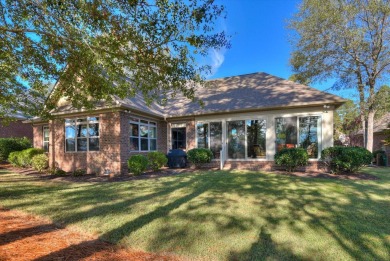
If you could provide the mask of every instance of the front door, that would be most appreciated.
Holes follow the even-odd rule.
[[[186,149],[186,129],[185,127],[182,127],[178,128],[172,128],[172,149]]]

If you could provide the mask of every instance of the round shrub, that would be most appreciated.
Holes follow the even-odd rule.
[[[371,152],[364,148],[358,147],[341,147],[337,146],[335,147],[330,147],[323,150],[321,154],[321,158],[326,165],[330,168],[331,172],[335,173],[339,173],[343,172],[352,173],[357,171],[362,168],[362,167],[371,163],[373,157]]]
[[[275,164],[284,167],[288,172],[295,171],[297,167],[304,166],[308,164],[308,160],[309,158],[308,154],[306,150],[302,148],[285,148],[287,149],[282,149],[282,150],[275,154]]]
[[[41,172],[46,169],[48,168],[48,157],[44,154],[39,154],[37,155],[36,155],[32,158],[31,163],[32,167],[39,172]]]
[[[10,153],[16,151],[21,151],[32,147],[31,141],[27,138],[26,137],[24,138],[0,138],[0,161],[4,161],[8,159]]]
[[[146,156],[142,155],[132,155],[128,160],[128,165],[129,171],[135,175],[139,175],[141,174],[147,169],[148,165],[148,159]]]
[[[46,153],[45,152],[43,149],[35,148],[30,148],[20,152],[19,157],[19,162],[22,167],[28,167],[32,166],[32,158],[37,155],[42,154]]]
[[[211,162],[213,155],[212,151],[210,149],[202,148],[196,148],[189,150],[187,153],[188,160],[197,166],[201,165],[202,164]]]
[[[59,168],[53,168],[52,169],[51,168],[49,172],[51,175],[60,176],[65,176],[67,173],[63,170]]]
[[[11,152],[8,157],[8,162],[14,166],[16,166],[20,167],[21,165],[19,161],[20,155],[21,152],[19,151],[13,151],[15,152]]]
[[[147,155],[148,160],[149,162],[149,166],[152,170],[156,171],[160,169],[162,167],[167,164],[168,160],[165,154],[161,152],[157,152],[157,151],[155,152],[149,152]]]
[[[86,170],[84,169],[77,169],[73,171],[72,175],[75,177],[77,177],[82,176],[86,174]]]

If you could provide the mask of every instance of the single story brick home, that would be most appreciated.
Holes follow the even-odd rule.
[[[22,113],[18,112],[13,114],[6,115],[14,120],[5,124],[4,123],[4,119],[0,117],[0,138],[21,138],[26,137],[31,140],[33,140],[33,128],[31,124],[32,123],[22,123],[27,119]]]
[[[128,172],[127,161],[131,155],[156,151],[166,153],[172,149],[210,148],[214,155],[213,165],[218,166],[222,164],[225,168],[272,169],[274,154],[283,147],[304,147],[310,155],[310,167],[317,168],[321,150],[333,145],[333,114],[335,109],[345,102],[343,98],[264,73],[253,73],[208,81],[209,85],[196,90],[196,96],[204,102],[204,106],[180,96],[170,100],[164,107],[154,103],[147,107],[141,96],[125,99],[115,99],[115,104],[108,106],[99,103],[93,111],[75,110],[59,100],[58,109],[52,112],[54,118],[49,121],[33,120],[34,146],[48,149],[50,165],[68,171],[81,168],[90,173],[103,174],[124,174]]]

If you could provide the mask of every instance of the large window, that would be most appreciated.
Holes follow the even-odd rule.
[[[99,144],[99,117],[86,117],[88,118],[68,119],[65,120],[65,151],[68,152],[98,151],[100,147]]]
[[[255,120],[250,119],[248,120],[244,120],[228,121],[227,124],[228,153],[228,158],[234,159],[257,158],[266,157],[266,120]]]
[[[154,122],[140,119],[136,118],[130,118],[130,151],[153,151],[157,150],[157,124]]]
[[[43,126],[42,133],[43,131],[43,148],[47,153],[49,149],[49,127],[47,126]]]
[[[198,122],[196,126],[197,134],[197,147],[200,148],[208,148],[213,152],[214,158],[219,158],[220,156],[220,152],[222,148],[222,122]]]
[[[299,147],[306,149],[308,153],[310,158],[318,158],[319,154],[318,153],[320,149],[321,125],[321,116],[305,116],[303,117],[294,117],[276,118],[276,150],[279,151],[284,148],[288,148]]]
[[[172,149],[186,149],[186,128],[184,127],[175,127],[171,129],[172,139]]]

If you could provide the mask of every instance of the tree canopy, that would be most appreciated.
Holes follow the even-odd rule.
[[[390,0],[384,0],[373,1],[367,0],[344,0],[334,1],[312,0],[303,0],[298,12],[290,22],[290,26],[296,33],[292,40],[294,48],[291,58],[291,63],[298,78],[307,79],[311,81],[320,81],[328,79],[337,79],[336,87],[343,88],[355,88],[359,96],[359,105],[361,112],[362,122],[368,122],[366,130],[366,148],[372,150],[372,132],[373,120],[376,110],[377,94],[380,87],[390,75]]]
[[[0,0],[0,116],[17,110],[33,114],[44,107],[46,111],[54,108],[56,100],[61,96],[66,96],[73,106],[92,108],[94,100],[110,100],[112,96],[129,97],[142,92],[146,101],[161,100],[179,92],[190,98],[194,98],[194,89],[197,83],[202,83],[211,66],[196,63],[198,57],[207,55],[210,50],[229,47],[229,38],[224,31],[216,32],[219,19],[225,15],[224,7],[213,3],[213,0],[140,0],[96,1],[58,0],[26,1]],[[60,82],[47,100],[46,97],[55,82]]]

